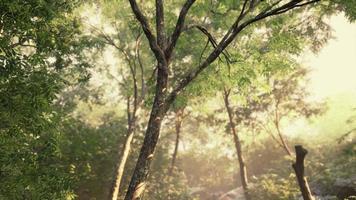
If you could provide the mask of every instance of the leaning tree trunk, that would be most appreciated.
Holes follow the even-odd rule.
[[[145,188],[146,184],[146,180],[148,176],[155,149],[160,133],[161,124],[164,117],[170,105],[165,102],[165,98],[168,78],[167,65],[158,64],[157,80],[156,87],[155,96],[150,116],[147,127],[143,144],[131,179],[125,198],[125,200],[135,200],[140,198]]]
[[[184,110],[182,109],[180,110],[178,110],[176,114],[175,125],[175,131],[176,135],[174,151],[172,155],[172,160],[171,164],[168,175],[170,176],[172,175],[176,160],[178,152],[180,138],[181,126],[182,126],[183,114]]]
[[[133,74],[134,80],[134,94],[133,109],[131,113],[130,104],[130,99],[128,96],[127,103],[127,114],[128,128],[126,138],[123,149],[121,153],[121,158],[119,157],[115,172],[115,177],[110,193],[109,200],[117,200],[119,194],[120,186],[121,183],[124,170],[128,157],[131,147],[131,145],[133,138],[137,119],[136,114],[139,102],[138,103],[137,96],[137,87],[135,77]]]
[[[161,124],[163,115],[158,111],[163,108],[154,106],[149,120],[147,129],[145,133],[145,137],[135,169],[127,192],[124,200],[134,200],[139,199],[146,186],[146,180],[148,175],[154,152],[157,142],[159,137]]]
[[[110,197],[111,200],[117,200],[119,193],[120,186],[122,179],[123,174],[126,162],[128,158],[129,153],[131,148],[131,143],[133,139],[134,133],[133,129],[130,126],[127,133],[127,134],[125,143],[123,149],[121,157],[116,167],[116,173],[113,185],[111,190]]]
[[[237,154],[239,164],[240,174],[241,183],[244,191],[244,193],[246,200],[249,200],[250,198],[248,191],[248,182],[246,164],[245,166],[244,158],[242,154],[241,142],[238,134],[236,130],[235,124],[233,120],[233,112],[229,102],[229,92],[225,91],[224,96],[224,100],[226,109],[228,114],[230,126],[230,129],[234,139],[234,142]]]
[[[112,200],[117,200],[119,194],[120,186],[126,162],[127,162],[128,157],[131,147],[131,145],[133,138],[135,130],[136,122],[137,118],[136,114],[138,109],[138,107],[143,98],[144,92],[143,94],[144,88],[143,90],[144,86],[142,81],[142,95],[139,99],[138,94],[138,89],[136,75],[136,69],[130,65],[129,64],[133,82],[133,103],[132,101],[133,107],[131,112],[131,108],[130,95],[127,97],[127,117],[128,127],[127,134],[123,150],[121,153],[121,158],[119,158],[118,163],[116,167],[115,174],[116,172],[115,177],[111,190],[109,199]]]
[[[309,152],[300,145],[296,145],[295,147],[296,155],[296,161],[292,166],[294,170],[295,171],[299,186],[301,192],[304,200],[314,200],[309,187],[308,182],[305,176],[304,175],[304,160],[306,155]]]
[[[279,107],[279,106],[278,102],[275,106],[275,109],[274,124],[277,131],[278,136],[279,136],[282,147],[286,152],[289,156],[291,156],[293,155],[286,140],[282,134],[281,130],[280,129],[280,116],[278,111]]]
[[[276,130],[277,128],[277,133],[280,139],[281,143],[281,144],[283,148],[289,156],[292,156],[293,155],[292,152],[289,147],[287,143],[287,142],[282,134],[279,126],[279,122],[275,122]]]

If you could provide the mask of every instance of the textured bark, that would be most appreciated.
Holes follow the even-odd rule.
[[[175,165],[178,152],[180,137],[180,135],[182,123],[184,111],[183,109],[176,111],[175,124],[175,131],[176,135],[174,151],[172,155],[172,160],[171,165],[169,171],[169,175],[171,176]]]
[[[304,175],[304,160],[306,155],[309,152],[300,145],[296,145],[298,146],[295,146],[296,156],[296,161],[292,166],[294,170],[295,171],[299,186],[301,192],[304,200],[314,200],[309,187],[308,182],[305,176]]]
[[[134,200],[139,199],[145,189],[146,181],[149,171],[150,166],[153,156],[154,151],[158,140],[163,114],[158,111],[163,108],[156,105],[152,108],[152,113],[150,117],[147,130],[146,130],[144,142],[142,147],[140,153],[130,184],[127,192],[124,200]]]
[[[155,97],[147,127],[144,140],[136,166],[128,189],[124,200],[135,200],[140,198],[145,188],[146,182],[145,182],[149,173],[150,167],[157,142],[159,137],[162,120],[166,113],[169,107],[165,102],[165,96],[168,78],[168,74],[166,70],[168,66],[159,66],[164,64],[159,64],[158,69],[156,88]]]
[[[229,98],[230,91],[225,90],[224,93],[224,100],[229,119],[230,129],[233,136],[235,146],[239,164],[240,174],[241,183],[243,188],[246,200],[250,200],[250,197],[248,191],[248,182],[246,165],[245,164],[243,154],[242,152],[241,141],[238,134],[236,130],[236,126],[234,122],[233,111],[230,105]]]
[[[161,18],[156,20],[157,24],[157,34],[159,37],[159,43],[153,34],[145,17],[140,10],[135,0],[130,0],[130,4],[133,12],[140,23],[143,30],[149,42],[151,50],[155,55],[158,64],[157,67],[157,76],[155,96],[151,111],[150,117],[148,123],[143,144],[141,148],[140,154],[125,197],[125,200],[135,200],[140,198],[145,188],[146,182],[156,145],[158,141],[162,121],[170,105],[165,100],[167,92],[168,70],[168,60],[165,55],[163,47],[165,45],[165,41],[163,29],[164,25],[163,12],[163,2],[160,0],[156,0],[156,17]]]
[[[157,38],[157,42],[158,44],[161,49],[165,49],[166,39],[165,40],[164,22],[164,9],[163,0],[156,0],[156,22]]]

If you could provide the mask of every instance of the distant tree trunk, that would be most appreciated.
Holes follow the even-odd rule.
[[[117,200],[119,194],[120,188],[121,183],[124,170],[128,157],[130,151],[135,129],[137,118],[136,114],[139,106],[143,101],[145,94],[146,90],[144,78],[144,69],[143,64],[141,60],[139,48],[142,34],[139,34],[136,39],[135,55],[133,56],[125,50],[119,46],[115,45],[115,43],[109,37],[104,35],[104,39],[123,54],[126,62],[130,70],[130,74],[133,82],[133,90],[128,92],[127,99],[127,120],[128,126],[126,138],[122,151],[119,154],[117,164],[115,170],[115,178],[112,185],[109,198],[111,200]],[[135,60],[137,60],[141,73],[141,91],[139,96],[139,89],[137,77],[137,65]],[[124,85],[130,84],[123,78],[124,83],[120,83]],[[133,94],[130,93],[133,92]]]
[[[276,123],[276,127],[277,131],[279,137],[283,148],[289,156],[292,156],[293,155],[292,152],[289,147],[286,140],[285,139],[280,130],[279,123]]]
[[[296,161],[292,166],[296,174],[296,175],[300,189],[301,192],[304,200],[314,200],[309,187],[308,182],[305,176],[304,175],[304,160],[306,155],[309,152],[300,145],[296,145],[295,147],[296,155]]]
[[[289,156],[292,156],[293,155],[292,152],[289,147],[287,143],[287,142],[282,134],[281,130],[280,129],[280,117],[278,111],[278,105],[279,107],[278,103],[274,106],[276,107],[275,110],[275,115],[274,124],[276,128],[278,136],[279,136],[281,144],[283,148]]]
[[[238,133],[237,133],[233,117],[233,111],[231,107],[230,108],[229,97],[230,91],[224,90],[224,100],[226,109],[228,114],[230,126],[230,129],[233,136],[236,150],[239,164],[240,172],[240,176],[241,182],[244,192],[246,200],[250,200],[250,197],[248,191],[248,184],[247,171],[246,167],[242,153],[241,141],[240,140]]]
[[[123,149],[121,153],[121,157],[119,157],[115,172],[115,177],[111,190],[109,198],[111,200],[117,200],[119,194],[120,186],[121,183],[124,170],[128,157],[131,148],[131,144],[133,139],[136,123],[136,116],[137,108],[139,103],[137,99],[137,87],[135,83],[134,92],[134,99],[133,104],[134,102],[132,113],[130,106],[131,102],[130,101],[130,97],[127,98],[127,116],[128,126],[126,138]]]
[[[116,167],[116,173],[115,178],[111,192],[110,199],[113,200],[117,200],[119,193],[120,186],[122,179],[123,174],[126,162],[128,158],[129,153],[131,148],[131,143],[133,139],[134,133],[134,132],[130,127],[127,133],[126,140],[123,149],[122,154],[117,166]]]
[[[171,176],[174,168],[178,152],[180,136],[181,128],[183,119],[184,109],[181,109],[176,112],[175,121],[175,130],[176,136],[174,152],[173,152],[171,165],[169,171],[169,176]]]

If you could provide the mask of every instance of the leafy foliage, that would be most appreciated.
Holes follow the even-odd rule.
[[[90,1],[82,8],[82,0],[1,0],[0,8],[0,199],[106,199],[113,179],[116,158],[124,143],[127,129],[123,101],[134,98],[132,72],[136,73],[138,88],[144,101],[138,112],[136,135],[126,169],[120,194],[124,195],[139,152],[148,115],[148,108],[152,106],[157,68],[148,44],[126,1]],[[184,200],[208,197],[211,193],[229,190],[239,186],[236,160],[231,139],[226,134],[226,113],[221,111],[220,92],[226,88],[231,88],[234,94],[235,112],[246,150],[248,173],[253,185],[251,189],[254,199],[293,199],[299,197],[299,192],[289,163],[270,138],[256,136],[265,134],[266,130],[257,127],[262,123],[272,123],[267,118],[274,113],[277,100],[281,117],[286,117],[286,124],[302,116],[310,117],[320,112],[320,107],[306,101],[304,77],[308,71],[300,68],[296,57],[308,48],[318,51],[331,36],[331,27],[324,22],[324,17],[342,10],[351,22],[355,20],[355,1],[322,1],[316,6],[273,17],[244,30],[236,41],[209,67],[179,94],[172,106],[173,111],[184,109],[192,115],[183,123],[180,154],[172,176],[167,176],[171,157],[173,132],[169,127],[174,123],[174,117],[168,117],[153,161],[152,170],[144,195],[144,199],[179,199]],[[224,0],[220,1],[203,0],[196,3],[189,12],[185,27],[173,54],[174,61],[170,64],[167,91],[171,91],[177,83],[202,62],[215,47],[212,41],[219,41],[240,12],[243,1]],[[324,147],[309,144],[310,155],[307,169],[313,189],[317,188],[324,194],[339,195],[334,183],[341,179],[349,180],[350,174],[355,174],[355,144],[347,139],[340,140],[346,144],[325,143]],[[165,2],[166,35],[172,32],[178,16],[177,9],[186,1],[180,0]],[[153,1],[141,1],[140,5],[150,24],[154,24],[155,11]],[[98,15],[99,26],[82,24],[83,14],[90,8]],[[248,18],[270,5],[271,1],[264,1]],[[91,82],[86,84],[91,76],[87,68],[94,65]],[[338,135],[342,125],[336,124],[335,129]],[[291,142],[307,143],[306,139]]]
[[[57,159],[59,158],[58,139],[60,134],[56,126],[59,121],[59,116],[52,107],[52,103],[61,87],[60,80],[57,76],[52,74],[43,66],[39,66],[33,67],[18,58],[21,55],[10,55],[13,56],[2,61],[4,65],[1,67],[0,84],[0,135],[1,157],[0,161],[1,167],[1,198],[10,199],[54,199],[73,198],[70,187],[69,179],[62,166],[58,165]]]
[[[58,146],[60,135],[58,128],[61,116],[55,109],[53,104],[65,84],[64,77],[68,80],[79,77],[75,71],[83,72],[84,67],[89,66],[82,60],[84,55],[81,53],[88,44],[79,39],[80,31],[78,21],[72,14],[73,9],[77,6],[79,2],[73,1],[8,1],[1,1],[0,10],[1,19],[0,28],[0,109],[1,157],[0,161],[1,181],[1,190],[0,195],[2,199],[74,199],[69,176],[64,166],[59,164],[60,150]],[[65,67],[67,71],[60,71]],[[65,75],[70,73],[70,77]]]

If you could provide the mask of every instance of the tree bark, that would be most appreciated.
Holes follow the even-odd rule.
[[[145,137],[135,169],[124,200],[135,200],[140,198],[145,188],[147,178],[155,149],[159,137],[161,125],[163,118],[168,110],[170,105],[165,102],[166,91],[168,76],[167,67],[166,63],[161,63],[157,66],[158,70],[156,88],[155,96],[147,128],[145,133]]]
[[[228,91],[224,90],[224,100],[226,109],[228,114],[230,126],[230,129],[234,139],[234,142],[238,159],[240,172],[240,176],[241,182],[246,200],[250,200],[250,197],[248,191],[248,185],[247,170],[242,152],[241,142],[238,134],[236,130],[236,128],[233,117],[233,112],[231,107],[230,106],[229,97],[230,91]]]
[[[169,171],[169,176],[171,176],[172,175],[176,160],[178,152],[180,137],[181,128],[182,124],[184,109],[181,109],[176,112],[175,125],[175,129],[176,137],[174,151],[172,155],[172,160],[171,165]]]
[[[142,146],[138,160],[127,192],[124,200],[134,200],[139,199],[144,190],[146,185],[146,181],[149,171],[150,166],[158,139],[163,115],[159,112],[162,108],[156,104],[153,107],[148,124],[147,130],[146,130],[144,142]]]
[[[296,175],[300,189],[301,192],[304,200],[314,200],[309,187],[308,182],[305,176],[304,175],[304,160],[306,155],[309,152],[300,145],[296,145],[295,147],[296,155],[296,161],[292,166],[296,174]]]

